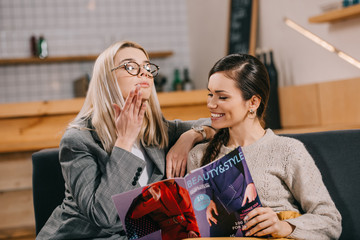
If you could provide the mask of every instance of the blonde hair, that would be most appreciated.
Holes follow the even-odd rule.
[[[115,112],[113,108],[113,103],[117,104],[122,108],[125,103],[121,90],[117,82],[115,73],[110,71],[114,66],[114,58],[119,50],[127,47],[141,49],[149,60],[149,57],[145,49],[135,42],[125,41],[121,42],[116,42],[99,55],[95,62],[92,76],[87,94],[82,108],[74,120],[69,124],[68,128],[88,129],[86,122],[90,120],[97,133],[106,152],[110,153],[117,138],[115,122]],[[168,144],[168,140],[167,127],[164,122],[154,85],[152,91],[146,111],[142,127],[138,137],[141,142],[144,146],[156,146],[164,149]]]

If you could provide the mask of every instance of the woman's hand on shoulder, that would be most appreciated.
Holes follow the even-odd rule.
[[[277,215],[271,208],[266,207],[258,207],[251,211],[247,215],[244,219],[245,220],[245,224],[242,229],[246,231],[246,236],[253,236],[257,237],[269,235],[279,238],[282,237],[286,237],[292,233],[295,227],[285,221],[280,221]]]
[[[195,144],[205,140],[202,134],[192,129],[183,133],[169,151],[166,157],[166,177],[169,178],[178,177],[182,177],[185,175],[187,164],[188,155],[190,151],[194,146]],[[206,134],[206,139],[209,139],[213,137],[215,133],[214,129],[208,126],[203,126]]]
[[[195,143],[200,140],[196,138],[201,138],[201,135],[192,130],[188,130],[190,131],[185,132],[181,135],[177,141],[171,148],[167,154],[166,159],[166,177],[169,178],[178,177],[182,177],[185,175],[188,155]]]
[[[117,139],[114,145],[121,148],[130,151],[138,136],[140,132],[142,125],[146,108],[148,103],[142,100],[140,89],[138,86],[136,89],[131,91],[128,96],[122,110],[117,104],[113,104],[115,112],[115,123],[117,134]]]

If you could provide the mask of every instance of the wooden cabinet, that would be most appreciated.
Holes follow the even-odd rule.
[[[356,103],[360,102],[360,78],[349,79],[312,84],[296,86],[283,87],[279,89],[279,98],[282,129],[275,131],[278,133],[292,133],[311,132],[331,130],[352,129],[356,129],[360,128],[360,105]]]
[[[0,105],[0,131],[2,134],[2,138],[0,138],[0,153],[8,152],[31,151],[58,146],[59,142],[68,123],[77,115],[83,104],[84,98],[76,98],[76,99],[48,101],[4,104]],[[186,120],[197,119],[201,117],[208,117],[209,113],[206,106],[207,90],[194,90],[196,91],[182,92],[158,93],[159,102],[163,113],[166,118],[171,120],[176,118]]]

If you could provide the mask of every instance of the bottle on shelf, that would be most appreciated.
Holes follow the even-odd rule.
[[[270,78],[275,84],[276,82],[276,86],[278,86],[278,74],[274,61],[273,55],[273,51],[271,49],[269,52],[270,61],[268,66]]]
[[[164,91],[164,87],[167,81],[167,79],[164,75],[160,74],[158,74],[154,79],[155,89],[156,87],[156,92],[162,92]]]
[[[269,68],[269,65],[267,63],[267,52],[265,51],[260,55],[262,55],[262,59],[261,59],[267,70],[268,72]]]
[[[31,56],[33,57],[37,57],[38,51],[37,40],[35,36],[33,36],[35,35],[31,36],[30,40],[30,44]]]
[[[182,89],[185,91],[190,91],[194,89],[194,87],[193,83],[190,78],[189,75],[189,73],[188,68],[185,68],[184,71],[184,79],[182,83]]]
[[[262,57],[262,50],[259,48],[258,47],[255,51],[255,57],[262,62],[263,62]]]
[[[342,2],[342,6],[345,7],[351,6],[352,5],[359,4],[359,0],[343,0]]]
[[[175,69],[174,72],[173,88],[174,91],[181,91],[182,89],[182,82],[180,78],[180,73],[179,69]]]
[[[43,36],[41,36],[39,37],[38,46],[38,57],[42,59],[46,58],[47,56],[48,58],[48,46],[47,42]]]
[[[270,91],[267,110],[266,112],[265,119],[266,126],[267,128],[276,129],[281,129],[280,112],[278,94],[278,74],[274,60],[273,56],[273,52],[274,51],[270,50],[267,55],[266,51],[263,55],[263,60],[268,72],[270,81]],[[269,63],[266,61],[269,60]]]

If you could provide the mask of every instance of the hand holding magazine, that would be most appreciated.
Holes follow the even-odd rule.
[[[183,178],[167,179],[150,185],[112,196],[115,205],[129,239],[154,239],[173,240],[191,237],[217,237],[246,236],[241,229],[244,224],[243,218],[253,209],[261,206],[255,187],[240,146],[223,157],[189,173]]]

